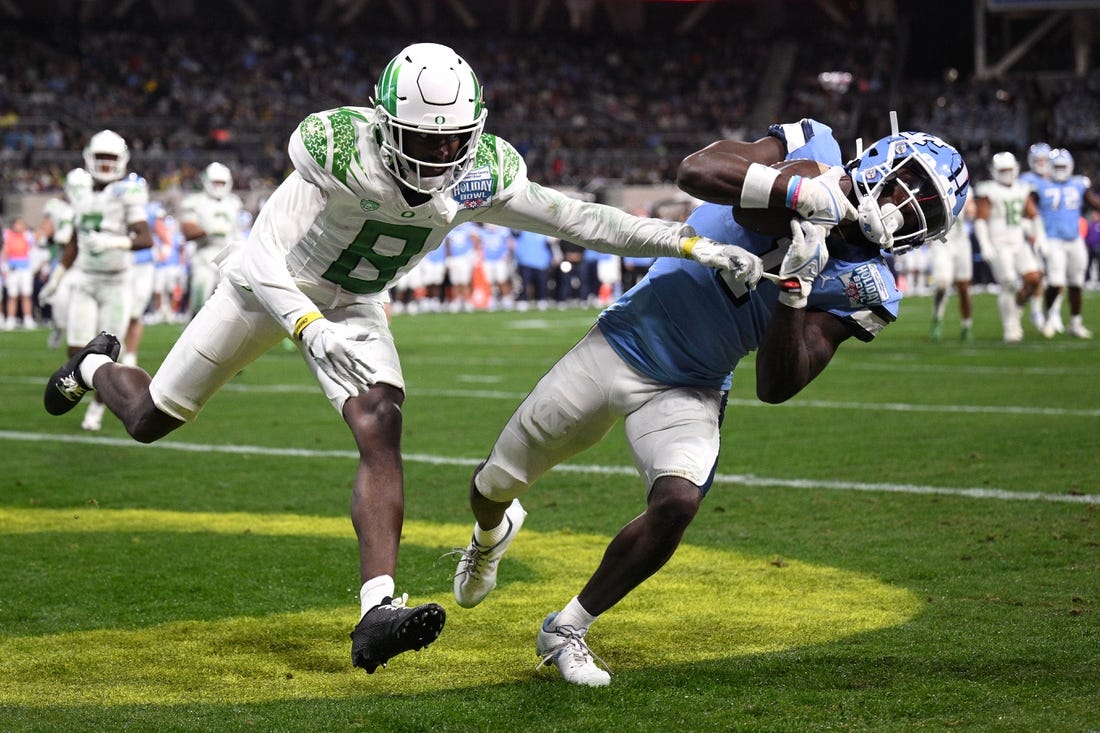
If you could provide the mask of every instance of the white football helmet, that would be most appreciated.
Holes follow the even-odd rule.
[[[384,164],[401,184],[417,192],[428,194],[445,192],[453,188],[472,167],[487,113],[483,104],[481,86],[469,65],[450,47],[432,43],[409,45],[388,63],[376,85],[374,103],[380,119],[381,149]],[[412,135],[458,138],[461,144],[453,161],[444,163],[413,158],[406,150],[406,142]]]
[[[950,229],[963,208],[969,191],[969,173],[964,161],[956,149],[936,136],[921,132],[899,132],[878,140],[847,166],[857,200],[858,222],[865,237],[885,250],[900,254],[930,239],[942,239]],[[885,197],[891,197],[892,201],[880,202]],[[899,187],[903,196],[896,195]]]
[[[94,184],[92,177],[86,169],[78,167],[71,170],[66,174],[63,189],[70,204],[74,204],[82,198],[92,192]]]
[[[107,183],[118,180],[126,174],[129,160],[129,151],[125,140],[113,130],[104,130],[92,136],[83,152],[85,166],[96,181],[103,183]]]
[[[1063,183],[1067,181],[1072,177],[1074,169],[1074,161],[1072,156],[1069,151],[1063,148],[1059,148],[1051,151],[1049,156],[1050,164],[1050,174],[1051,180],[1059,183]]]
[[[1028,152],[1028,162],[1029,170],[1045,178],[1049,173],[1049,158],[1051,151],[1051,146],[1044,142],[1038,142],[1031,145]]]
[[[995,154],[992,159],[992,173],[994,180],[1004,185],[1009,186],[1015,183],[1019,175],[1020,169],[1019,164],[1013,153],[1005,151]]]
[[[219,200],[232,191],[233,187],[233,179],[229,168],[218,162],[213,162],[206,167],[201,175],[201,181],[204,191],[212,197]]]

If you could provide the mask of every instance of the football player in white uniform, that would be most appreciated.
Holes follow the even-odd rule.
[[[449,47],[419,43],[405,48],[387,65],[375,88],[375,107],[343,107],[309,115],[290,136],[289,154],[295,169],[260,210],[247,242],[224,263],[222,284],[192,320],[152,378],[140,368],[116,365],[117,339],[102,332],[49,379],[43,399],[48,412],[59,415],[71,409],[87,390],[94,388],[138,441],[153,442],[193,419],[211,397],[240,370],[289,336],[295,341],[323,391],[351,429],[360,453],[350,511],[359,542],[361,581],[359,622],[352,633],[352,663],[371,673],[395,655],[429,645],[443,629],[445,611],[436,603],[406,607],[407,594],[397,594],[394,579],[404,506],[400,443],[405,382],[385,311],[388,287],[441,243],[448,232],[463,221],[482,220],[563,237],[597,249],[644,255],[684,257],[724,270],[732,279],[759,278],[761,260],[746,250],[699,237],[681,223],[635,217],[608,206],[580,202],[528,180],[524,161],[511,144],[483,131],[486,115],[480,84],[468,64]],[[808,206],[832,202],[825,183],[806,187]]]
[[[931,264],[931,277],[933,288],[933,316],[930,338],[938,343],[942,338],[942,327],[950,288],[953,286],[958,296],[961,321],[960,339],[965,342],[972,342],[972,304],[969,287],[973,276],[973,254],[967,221],[973,219],[976,208],[973,199],[968,199],[954,225],[948,232],[945,240],[930,242],[924,249],[930,250]]]
[[[1019,181],[1019,164],[1011,152],[999,152],[993,156],[991,168],[993,179],[979,182],[975,188],[976,206],[974,232],[983,258],[989,262],[999,288],[998,305],[1003,327],[1003,338],[1006,343],[1020,342],[1024,336],[1021,324],[1021,308],[1041,288],[1042,272],[1035,250],[1043,250],[1045,235],[1035,201],[1030,197],[1031,188]],[[1035,248],[1028,244],[1029,237]]]
[[[69,303],[66,316],[66,338],[72,358],[99,332],[124,333],[128,325],[131,309],[130,271],[133,250],[150,248],[152,239],[147,217],[148,190],[145,180],[134,174],[126,175],[129,158],[128,147],[123,138],[112,130],[104,130],[92,136],[83,152],[85,165],[94,180],[93,191],[74,203],[74,231],[58,266],[70,284]],[[102,401],[97,399],[90,402],[81,427],[88,430],[100,430],[104,408]],[[116,338],[111,353],[111,359],[118,358],[120,346]]]
[[[194,252],[190,259],[189,303],[192,317],[208,299],[219,279],[218,263],[227,257],[230,249],[238,244],[239,221],[242,208],[242,201],[233,191],[233,179],[229,168],[217,161],[208,165],[200,176],[203,191],[187,195],[181,203],[179,219],[181,230],[186,240],[194,243]]]
[[[1020,173],[1019,180],[1032,189],[1032,195],[1038,205],[1037,192],[1041,184],[1045,183],[1050,177],[1050,160],[1051,146],[1045,142],[1036,142],[1029,146],[1027,157],[1028,170]],[[1046,310],[1044,306],[1044,293],[1038,290],[1030,299],[1030,316],[1032,323],[1036,329],[1042,332],[1046,324]],[[1039,263],[1045,270],[1046,266],[1045,255],[1041,252],[1037,252]]]
[[[93,188],[93,178],[84,168],[74,168],[67,173],[63,186],[65,198],[52,198],[46,202],[43,211],[43,218],[37,231],[39,237],[44,241],[48,240],[58,250],[49,277],[39,293],[39,302],[49,304],[53,326],[48,341],[49,348],[55,348],[63,341],[68,303],[69,281],[64,278],[65,269],[57,266],[65,247],[72,238],[74,231],[74,202],[91,192]]]

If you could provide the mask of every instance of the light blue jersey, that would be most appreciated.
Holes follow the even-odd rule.
[[[1089,179],[1083,176],[1071,176],[1065,183],[1042,179],[1036,185],[1040,212],[1046,235],[1049,239],[1074,240],[1080,238],[1080,219],[1085,193],[1090,187]]]
[[[619,356],[638,371],[667,385],[729,389],[733,370],[740,359],[758,347],[778,301],[778,286],[762,279],[754,291],[728,280],[727,274],[685,259],[659,258],[645,278],[601,314],[597,326]],[[837,237],[829,237],[830,260],[813,285],[807,308],[828,312],[844,320],[855,337],[867,342],[896,318],[901,297],[885,259],[880,254],[869,258]],[[769,237],[746,230],[734,221],[732,207],[707,203],[697,208],[687,220],[699,235],[748,249],[762,258],[766,270],[777,272],[789,243],[789,237]],[[828,127],[805,119],[800,124],[773,126],[768,133],[787,142],[788,159],[808,158],[830,165],[840,165],[840,150]]]

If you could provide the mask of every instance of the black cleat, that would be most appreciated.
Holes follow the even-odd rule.
[[[112,361],[117,360],[121,349],[120,343],[115,336],[104,331],[100,333],[80,351],[72,357],[49,378],[44,395],[44,407],[51,415],[61,415],[72,409],[89,389],[80,376],[79,367],[83,359],[90,354],[102,354],[110,357]]]
[[[352,666],[363,668],[369,674],[373,673],[379,665],[385,667],[389,659],[403,652],[425,648],[440,635],[445,623],[445,611],[439,604],[429,603],[410,608],[405,607],[406,596],[396,599],[387,596],[382,603],[367,612],[350,635],[352,642]]]

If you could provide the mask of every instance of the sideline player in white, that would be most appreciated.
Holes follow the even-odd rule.
[[[1087,177],[1073,174],[1075,161],[1067,149],[1054,149],[1050,155],[1050,179],[1039,182],[1036,189],[1039,210],[1046,235],[1046,258],[1047,288],[1044,294],[1045,320],[1043,335],[1050,339],[1064,330],[1061,312],[1061,297],[1063,290],[1068,290],[1070,316],[1069,335],[1088,340],[1094,334],[1084,325],[1082,314],[1083,298],[1082,291],[1088,264],[1088,252],[1079,227],[1084,203],[1100,210],[1100,195],[1091,189],[1091,182]]]
[[[973,219],[976,206],[972,199],[968,199],[954,225],[948,232],[945,240],[930,242],[923,249],[930,250],[931,266],[931,278],[933,289],[933,315],[930,337],[935,343],[942,339],[943,322],[950,289],[953,287],[958,297],[961,322],[960,339],[965,342],[972,342],[972,302],[970,292],[970,284],[973,278],[973,252],[967,222]]]
[[[343,107],[309,115],[290,136],[289,155],[295,169],[260,210],[247,242],[225,263],[222,283],[186,328],[153,378],[139,368],[116,364],[118,340],[102,332],[50,377],[43,397],[50,414],[67,413],[89,389],[95,389],[136,440],[152,443],[194,419],[210,398],[240,370],[291,336],[327,398],[349,427],[360,451],[350,509],[359,544],[361,585],[359,622],[352,633],[351,663],[371,672],[397,654],[427,646],[443,631],[444,609],[435,603],[406,607],[407,594],[396,594],[394,577],[404,511],[403,480],[400,444],[405,382],[386,314],[387,288],[442,242],[449,231],[462,222],[478,220],[560,236],[599,249],[644,255],[688,258],[726,271],[733,280],[759,278],[760,259],[741,248],[698,237],[681,223],[633,217],[610,206],[580,202],[528,180],[524,160],[510,143],[483,131],[486,115],[480,83],[465,61],[447,46],[427,43],[408,46],[388,63],[375,87],[375,107]],[[829,181],[808,180],[800,206],[810,213],[836,204]]]
[[[692,195],[707,201],[686,220],[701,233],[737,243],[758,254],[768,266],[768,280],[736,282],[685,260],[658,259],[642,281],[601,314],[595,327],[538,382],[504,427],[485,462],[475,470],[470,486],[470,503],[476,522],[470,544],[461,553],[453,590],[459,606],[477,606],[495,586],[498,564],[526,517],[517,499],[548,470],[600,441],[621,419],[633,459],[646,488],[646,508],[613,538],[596,570],[564,608],[546,616],[536,635],[536,652],[571,684],[598,686],[610,684],[610,674],[598,666],[585,638],[592,624],[669,561],[712,484],[720,447],[720,431],[736,364],[756,349],[756,394],[765,403],[783,403],[823,371],[841,344],[851,338],[869,342],[897,317],[901,294],[880,250],[903,250],[946,235],[966,200],[969,178],[960,154],[942,140],[922,133],[899,132],[878,141],[842,169],[839,145],[826,125],[804,119],[798,123],[771,126],[769,136],[753,142],[722,140],[684,159],[677,180]],[[849,174],[854,184],[848,206],[834,228],[792,218],[790,236],[765,236],[743,228],[732,210],[789,206],[800,194],[800,177],[770,165],[794,157],[815,160]]]
[[[77,167],[69,171],[66,175],[63,187],[65,198],[50,198],[43,208],[43,218],[37,231],[40,237],[49,241],[56,251],[49,278],[39,292],[39,302],[49,304],[53,327],[47,341],[49,348],[56,348],[64,340],[70,285],[70,281],[64,278],[65,269],[57,266],[67,244],[72,238],[74,231],[74,202],[92,192],[94,181],[86,169]]]
[[[189,305],[192,317],[210,297],[220,277],[218,263],[225,259],[239,240],[239,225],[242,202],[233,191],[233,180],[229,167],[214,161],[206,167],[201,175],[202,191],[188,195],[181,202],[179,220],[180,228],[186,240],[194,243],[194,251],[190,259]]]
[[[128,147],[122,137],[110,129],[92,135],[83,152],[85,165],[94,180],[93,191],[74,202],[75,233],[67,244],[58,268],[64,268],[59,276],[70,280],[69,304],[66,316],[66,337],[70,356],[75,358],[98,332],[125,333],[131,312],[130,272],[133,250],[149,248],[153,242],[147,218],[148,191],[146,181],[135,174],[126,175],[129,158]],[[102,422],[103,402],[97,399],[90,402],[82,427],[93,429]],[[112,359],[117,358],[121,348],[116,338],[109,352]],[[75,377],[66,381],[66,389],[76,385]]]
[[[1047,142],[1037,142],[1029,146],[1027,158],[1028,170],[1020,173],[1019,180],[1031,188],[1033,196],[1037,198],[1037,192],[1039,185],[1049,179],[1049,161],[1052,148]],[[1046,321],[1045,310],[1043,302],[1044,294],[1040,288],[1029,299],[1030,318],[1033,325],[1039,332],[1043,332]],[[1044,252],[1036,252],[1040,264],[1045,271],[1046,266]]]
[[[1020,166],[1011,152],[999,152],[992,157],[992,179],[979,182],[975,188],[976,208],[973,229],[983,258],[989,262],[998,286],[998,305],[1003,327],[1003,339],[1007,344],[1022,341],[1024,336],[1021,320],[1021,309],[1042,285],[1042,270],[1034,250],[1043,250],[1045,238],[1037,207],[1030,195],[1030,188],[1018,180]],[[1035,248],[1027,242],[1028,236],[1032,238]]]

